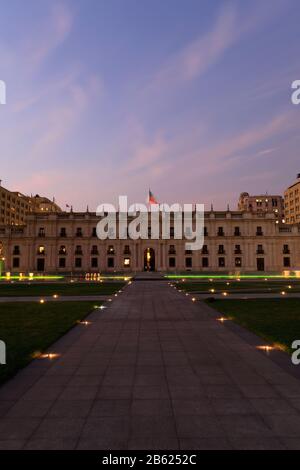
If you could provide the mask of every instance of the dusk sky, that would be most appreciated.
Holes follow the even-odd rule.
[[[131,202],[145,202],[149,186],[160,202],[199,202],[222,210],[229,203],[234,209],[240,192],[261,193],[282,193],[300,171],[300,107],[291,104],[291,83],[300,77],[299,45],[300,41],[300,0],[241,0],[237,1],[199,0],[0,0],[0,78],[7,84],[7,105],[0,105],[0,178],[4,187],[21,192],[54,196],[63,209],[68,202],[76,209],[94,208],[102,202],[114,202],[119,194],[127,194]]]

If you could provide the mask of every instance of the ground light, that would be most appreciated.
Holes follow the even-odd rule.
[[[46,303],[45,302],[45,300],[44,299],[40,299],[39,303],[42,304]]]
[[[229,320],[228,318],[224,317],[221,317],[217,318],[217,321],[222,322],[222,323]]]
[[[266,345],[259,345],[261,346],[257,346],[257,349],[264,351],[267,353],[268,353],[276,348],[274,346]]]
[[[78,323],[82,325],[87,326],[91,324],[91,321],[84,320],[82,321],[78,321]]]
[[[49,359],[51,360],[56,359],[61,356],[59,355],[61,354],[55,353],[45,353],[38,356],[42,359]]]

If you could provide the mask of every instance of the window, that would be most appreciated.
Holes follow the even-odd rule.
[[[111,255],[115,254],[115,251],[113,245],[110,245],[108,248],[107,253]]]
[[[289,254],[290,252],[289,247],[290,246],[286,244],[284,245],[283,246],[283,253],[285,254]]]
[[[206,225],[204,228],[204,236],[208,236],[208,231]]]
[[[81,255],[83,254],[81,245],[76,245],[75,251],[75,255]]]
[[[240,236],[241,235],[240,228],[239,227],[235,227],[234,232],[234,236]]]
[[[256,236],[262,236],[263,234],[262,227],[260,226],[258,226],[256,232]]]
[[[15,247],[14,245],[13,254],[14,255],[20,255],[20,248],[17,244]]]
[[[93,257],[91,259],[91,267],[94,268],[98,268],[98,259],[99,258]]]
[[[286,267],[290,267],[291,265],[290,261],[290,257],[284,257],[283,260],[283,266]]]
[[[124,267],[129,268],[130,266],[130,258],[124,258]]]
[[[110,257],[108,257],[107,262],[107,267],[110,268],[114,268],[114,258]]]
[[[82,266],[82,259],[77,257],[75,259],[75,268],[81,268]]]
[[[66,237],[67,236],[66,231],[66,227],[65,229],[64,227],[60,229],[60,237]]]
[[[65,268],[66,266],[66,258],[62,257],[64,258],[60,257],[59,260],[59,268]]]
[[[218,236],[224,236],[224,232],[223,227],[218,227]]]
[[[225,267],[225,258],[223,257],[219,257],[218,260],[218,266],[222,268]]]
[[[234,253],[237,254],[241,254],[242,253],[241,250],[240,245],[235,245],[235,248]]]
[[[99,254],[97,245],[93,245],[91,250],[91,254],[93,255],[97,255]]]
[[[257,271],[264,271],[265,269],[265,267],[264,258],[257,258]]]
[[[45,231],[44,227],[40,227],[42,228],[39,228],[38,236],[41,237],[45,237]]]
[[[225,254],[224,245],[219,245],[218,250],[218,254]]]
[[[240,257],[236,257],[235,260],[235,267],[241,267],[242,265],[242,259]]]
[[[169,248],[169,254],[176,254],[175,245],[170,245]]]
[[[124,248],[124,254],[130,254],[130,249],[129,245],[125,245]]]
[[[203,245],[202,250],[202,254],[208,254],[209,252],[208,253],[208,249],[207,245]]]
[[[191,268],[192,266],[192,259],[191,257],[187,257],[185,260],[185,264],[186,268]]]
[[[170,257],[169,260],[169,267],[171,268],[175,268],[176,266],[176,258],[174,257]]]
[[[20,259],[15,257],[13,259],[13,268],[19,268],[20,266]]]
[[[174,238],[174,227],[170,227],[170,238]]]
[[[38,254],[41,255],[45,255],[45,247],[41,245],[41,246],[38,247]]]
[[[202,260],[202,267],[205,268],[209,267],[209,259],[207,257],[203,257]]]
[[[76,237],[82,237],[82,228],[80,227],[79,226],[76,230]]]
[[[97,237],[97,231],[96,227],[93,227],[92,230],[92,237]]]
[[[263,245],[259,244],[258,246],[257,244],[257,254],[264,254],[264,252]]]
[[[59,251],[59,255],[66,255],[67,253],[66,248],[63,244],[61,247],[60,245]]]

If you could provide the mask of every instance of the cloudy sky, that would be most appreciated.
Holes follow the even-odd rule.
[[[281,193],[300,171],[299,147],[300,141],[300,107],[291,104],[291,82],[300,78],[299,46],[300,34],[300,4],[297,0],[66,0],[0,0],[0,78],[7,84],[7,104],[0,107],[0,178],[6,188],[56,197],[61,206],[72,203],[76,209],[95,208],[100,202],[114,202],[119,194],[127,194],[131,202],[144,202],[149,187],[161,202],[200,202],[220,208],[226,207],[228,201],[233,209],[240,192],[263,193]]]

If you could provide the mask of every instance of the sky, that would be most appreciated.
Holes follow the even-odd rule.
[[[6,82],[8,104],[0,106],[0,178],[4,187],[28,194],[40,194],[55,199],[64,208],[72,203],[74,210],[95,210],[99,203],[115,203],[119,195],[127,195],[130,202],[145,202],[149,187],[160,202],[204,203],[207,209],[213,203],[215,209],[236,208],[239,193],[246,191],[253,194],[282,193],[300,171],[299,147],[300,141],[300,108],[291,103],[291,83],[300,77],[299,45],[300,33],[300,1],[293,0],[43,0],[0,0],[0,79]]]

